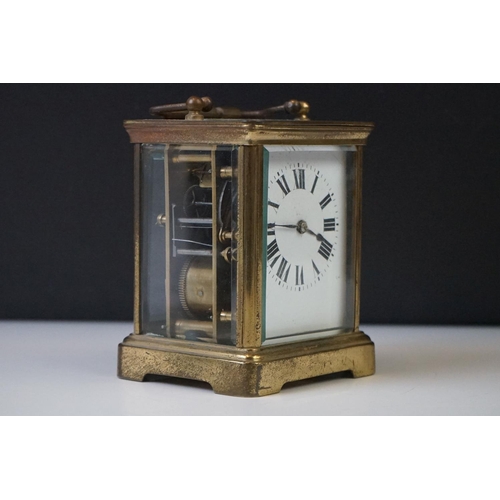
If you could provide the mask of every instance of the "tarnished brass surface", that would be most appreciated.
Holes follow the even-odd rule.
[[[191,159],[190,152],[211,147],[212,172],[216,172],[213,153],[218,145],[238,145],[238,168],[221,167],[221,177],[234,177],[238,187],[237,231],[220,236],[220,227],[215,227],[213,233],[213,248],[217,246],[219,239],[233,243],[222,257],[229,263],[236,263],[236,308],[218,321],[234,319],[236,334],[236,347],[218,343],[217,322],[212,319],[213,327],[211,331],[206,327],[203,342],[141,335],[140,286],[140,146],[136,144],[135,163],[136,181],[135,194],[135,238],[136,260],[134,334],[126,338],[119,348],[119,377],[142,381],[147,374],[187,378],[208,382],[217,393],[240,396],[260,396],[278,392],[284,383],[342,371],[350,371],[356,377],[373,374],[375,367],[373,342],[359,330],[359,293],[361,234],[361,179],[362,147],[374,126],[369,123],[247,120],[142,120],[124,122],[132,143],[164,143],[167,162],[169,144],[181,144],[185,161]],[[350,333],[338,334],[322,339],[261,347],[263,299],[263,235],[261,230],[263,217],[263,144],[318,145],[358,145],[355,163],[356,183],[352,195],[355,201],[353,216],[354,231],[355,289],[354,330]],[[202,323],[181,323],[173,325],[180,333],[203,327]],[[209,304],[201,304],[195,296],[190,296],[187,309],[195,311],[198,306],[209,313]],[[212,280],[212,311],[218,311],[216,304],[216,282]],[[167,224],[166,239],[168,269],[170,238]],[[215,189],[216,175],[205,180]],[[167,295],[167,323],[170,317],[170,302]],[[214,252],[212,266],[215,270],[218,253]],[[164,191],[169,194],[168,175]],[[214,211],[211,219],[217,220]]]
[[[201,97],[192,96],[184,103],[168,104],[166,105],[154,106],[149,109],[151,115],[158,116],[162,116],[166,117],[170,116],[179,118],[184,117],[188,120],[199,119],[203,119],[203,113],[212,110],[213,106],[212,101],[210,97]]]
[[[132,143],[198,144],[254,145],[261,144],[295,144],[299,145],[310,144],[340,144],[361,145],[365,144],[368,136],[373,128],[373,124],[367,123],[304,121],[300,120],[296,121],[288,120],[277,121],[257,120],[195,120],[191,121],[175,120],[150,119],[125,121],[124,126],[129,134]]]
[[[374,346],[369,337],[360,331],[320,340],[251,349],[158,338],[141,335],[129,335],[119,347],[118,375],[122,378],[139,381],[143,381],[146,375],[160,375],[185,378],[208,382],[216,393],[235,396],[263,396],[279,392],[285,383],[344,371],[351,371],[353,378],[371,375],[375,372]]]
[[[236,344],[239,347],[255,348],[261,345],[262,333],[262,314],[263,288],[262,284],[263,266],[262,226],[263,214],[263,146],[242,146],[239,150],[238,216],[237,249],[237,304],[236,309],[237,321]]]
[[[227,119],[238,118],[268,118],[278,112],[284,112],[298,117],[295,119],[306,120],[310,108],[307,102],[295,100],[290,100],[281,105],[259,110],[254,110],[248,111],[226,106],[218,107],[214,107],[211,97],[202,97],[192,96],[184,103],[169,104],[151,107],[149,112],[154,116],[159,116],[170,119],[200,120],[204,118],[223,118]]]

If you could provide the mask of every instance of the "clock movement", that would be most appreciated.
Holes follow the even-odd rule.
[[[134,332],[119,345],[119,377],[141,381],[151,374],[207,381],[217,393],[239,396],[260,396],[279,392],[285,383],[343,371],[357,377],[374,374],[374,345],[368,336],[359,330],[361,223],[361,181],[363,148],[374,125],[366,123],[310,121],[308,117],[309,105],[292,99],[281,106],[255,111],[213,106],[210,98],[190,97],[186,103],[156,106],[149,111],[157,118],[124,122],[135,149],[135,287]],[[291,118],[278,120],[271,117],[281,111]]]

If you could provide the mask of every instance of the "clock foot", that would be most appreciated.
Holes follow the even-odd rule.
[[[351,372],[355,378],[371,375],[375,372],[374,346],[369,337],[361,332],[352,333],[321,340],[249,350],[228,346],[197,345],[199,343],[173,342],[168,339],[154,338],[142,335],[130,335],[119,347],[119,357],[118,376],[129,380],[144,381],[147,375],[158,375],[197,380],[207,382],[217,394],[245,397],[263,396],[278,393],[286,383],[341,372]]]

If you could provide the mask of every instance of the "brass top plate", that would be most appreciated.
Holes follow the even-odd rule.
[[[269,144],[337,144],[364,145],[374,126],[372,123],[356,122],[308,121],[276,120],[237,120],[225,119],[213,120],[207,119],[198,121],[155,119],[129,120],[123,122],[132,143],[196,144],[256,145]]]

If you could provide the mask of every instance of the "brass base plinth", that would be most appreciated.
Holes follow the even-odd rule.
[[[324,339],[283,345],[277,345],[255,349],[247,349],[210,344],[205,344],[139,335],[130,335],[119,346],[119,357],[118,374],[121,378],[138,381],[143,381],[147,375],[159,375],[177,377],[208,382],[217,394],[247,397],[268,395],[279,392],[285,383],[349,370],[355,378],[373,374],[375,370],[374,346],[369,337],[359,331]]]

